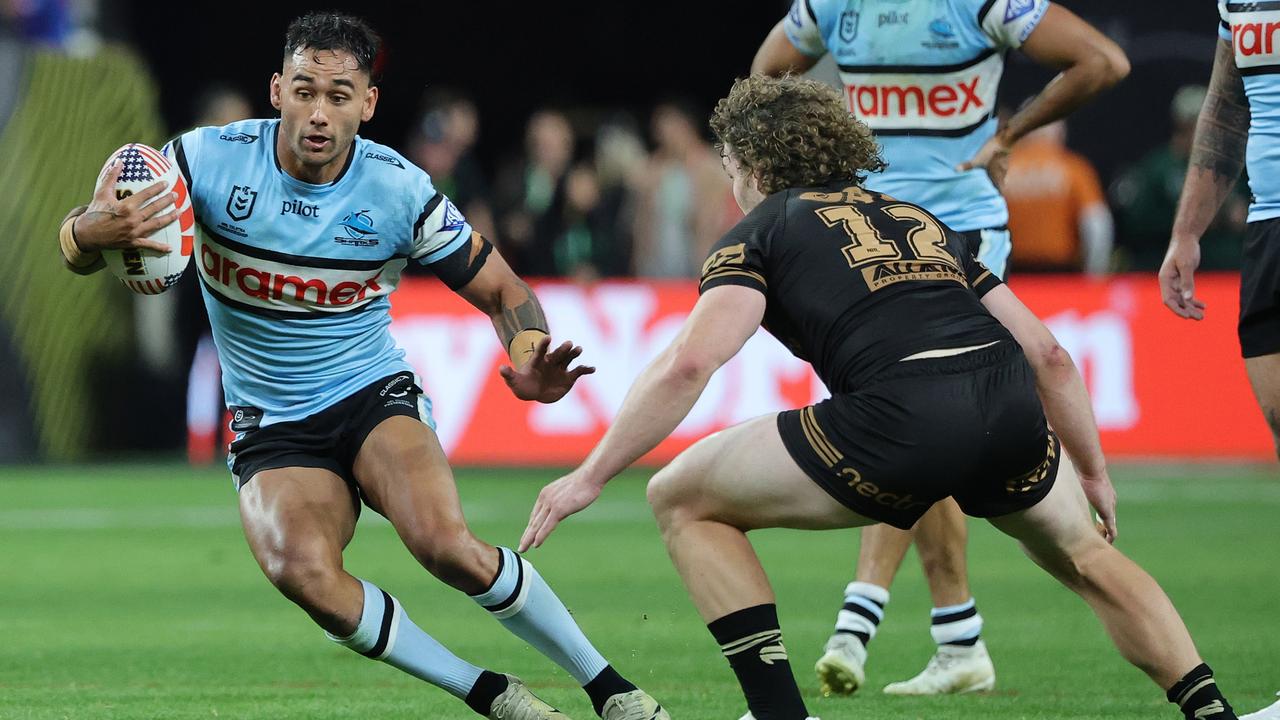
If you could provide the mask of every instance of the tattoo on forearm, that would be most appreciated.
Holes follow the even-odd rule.
[[[519,292],[512,294],[516,296],[516,303],[511,305],[505,296],[500,314],[493,319],[504,347],[509,347],[512,341],[519,332],[529,329],[547,330],[548,324],[542,308],[530,287],[522,281],[518,281]]]
[[[1209,90],[1197,124],[1190,159],[1190,167],[1205,169],[1214,175],[1217,184],[1229,186],[1235,182],[1243,168],[1250,118],[1248,103],[1231,48],[1225,43],[1220,43]]]

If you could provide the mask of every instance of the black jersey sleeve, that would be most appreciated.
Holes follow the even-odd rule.
[[[961,259],[964,267],[967,283],[979,298],[983,296],[999,285],[1004,284],[1001,278],[970,253],[964,253]]]
[[[714,245],[702,268],[699,293],[723,285],[740,285],[767,292],[768,284],[765,262],[775,228],[781,219],[782,198],[774,196],[767,199],[732,228]]]

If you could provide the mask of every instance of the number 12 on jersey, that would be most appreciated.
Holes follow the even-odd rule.
[[[914,259],[937,261],[959,270],[960,266],[957,260],[946,248],[946,237],[943,229],[936,220],[919,208],[908,204],[898,203],[870,209],[874,212],[881,212],[899,223],[910,223],[902,234],[893,233],[894,237],[887,237],[872,224],[862,208],[847,204],[830,205],[814,211],[828,227],[840,227],[852,241],[841,249],[851,269],[871,263],[896,261],[903,259],[902,243],[909,245]]]

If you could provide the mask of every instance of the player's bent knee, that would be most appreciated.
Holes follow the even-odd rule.
[[[262,560],[262,568],[269,581],[286,597],[297,604],[309,609],[323,608],[341,581],[342,570],[339,565],[327,559],[286,553],[274,553]]]
[[[414,556],[425,569],[438,579],[451,586],[469,592],[474,592],[477,587],[483,588],[492,578],[490,573],[485,571],[484,556],[492,553],[491,547],[477,539],[463,523],[434,528],[406,539],[406,543]]]
[[[653,476],[648,483],[646,493],[647,499],[660,527],[664,529],[681,517],[687,517],[694,508],[693,501],[697,494],[691,491],[692,479],[687,471],[688,466],[678,458]]]

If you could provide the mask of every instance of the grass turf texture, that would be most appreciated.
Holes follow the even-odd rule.
[[[476,716],[448,694],[334,645],[262,578],[241,537],[233,492],[225,472],[178,466],[0,468],[0,719],[159,718],[467,718]],[[878,688],[918,672],[933,650],[927,631],[929,596],[914,557],[908,558],[870,657],[868,686],[853,698],[820,698],[810,669],[830,628],[855,556],[854,532],[767,531],[752,535],[777,591],[786,644],[811,711],[823,718],[1177,718],[1158,690],[1119,657],[1086,607],[1021,556],[1013,542],[975,520],[971,523],[970,572],[999,678],[995,693],[955,698],[889,698]],[[1114,473],[1120,495],[1120,546],[1156,576],[1174,599],[1236,708],[1247,712],[1266,704],[1280,685],[1280,575],[1279,486],[1272,469],[1120,467]],[[593,508],[562,526],[544,548],[529,555],[601,650],[622,673],[656,694],[677,720],[736,719],[745,709],[733,676],[682,590],[643,502],[643,472],[617,480]],[[595,717],[571,678],[508,633],[465,597],[441,585],[414,564],[388,524],[367,511],[346,556],[348,569],[396,593],[414,620],[465,659],[518,675],[573,718]],[[500,544],[515,544],[537,490],[554,472],[462,470],[458,480],[468,517],[479,536]]]

